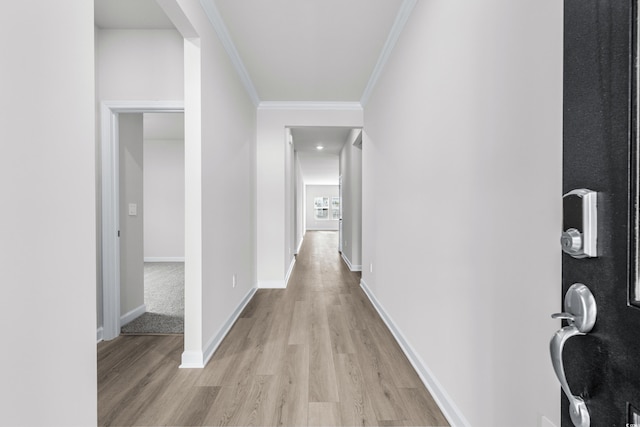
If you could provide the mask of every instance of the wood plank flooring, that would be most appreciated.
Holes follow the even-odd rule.
[[[446,420],[359,285],[359,274],[350,272],[339,257],[336,232],[307,232],[287,290],[258,290],[208,364],[204,369],[179,369],[183,336],[124,336],[98,345],[98,426],[449,426]]]

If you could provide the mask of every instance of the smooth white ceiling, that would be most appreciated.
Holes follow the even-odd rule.
[[[102,29],[173,29],[175,28],[164,12],[159,6],[155,0],[94,0],[94,11],[95,25]]]
[[[349,135],[351,128],[333,127],[302,127],[302,128],[291,128],[294,148],[297,153],[301,168],[302,174],[305,184],[310,185],[338,185],[339,179],[339,154],[343,146]],[[323,150],[317,150],[317,145],[323,145]]]
[[[297,102],[360,102],[378,61],[391,34],[394,22],[404,14],[403,0],[201,0],[212,7],[220,14],[230,40],[234,57],[236,51],[251,81],[245,82],[254,101]],[[96,26],[102,29],[175,29],[155,0],[94,0]]]
[[[184,113],[143,113],[143,131],[144,139],[149,140],[169,139],[174,140],[184,140]]]
[[[217,7],[238,52],[262,101],[297,101],[330,102],[335,101],[358,102],[361,98],[402,4],[402,0],[214,0]]]

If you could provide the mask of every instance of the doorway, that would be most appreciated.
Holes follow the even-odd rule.
[[[184,113],[184,103],[179,101],[164,102],[160,101],[143,102],[133,101],[103,102],[101,119],[102,141],[102,225],[103,301],[103,338],[107,340],[117,337],[120,333],[121,321],[129,319],[121,319],[122,314],[136,316],[137,312],[129,312],[121,313],[121,246],[120,242],[121,226],[127,226],[121,223],[122,214],[120,198],[121,185],[120,187],[120,118],[132,113]],[[126,205],[126,218],[138,216],[137,205],[134,201]],[[125,118],[126,126],[137,126]],[[138,127],[142,133],[142,121],[140,116],[140,123]],[[137,239],[141,249],[143,245],[141,239]],[[138,227],[141,236],[142,228]]]
[[[120,193],[121,297],[121,322],[121,333],[130,335],[149,334],[182,334],[184,330],[184,260],[185,220],[184,115],[180,113],[146,113],[142,114],[120,114]],[[134,125],[130,135],[126,133],[123,124]],[[142,135],[138,132],[141,124]]]
[[[295,244],[299,249],[306,231],[334,231],[338,236],[335,249],[341,256],[351,271],[361,271],[362,213],[362,168],[361,139],[362,129],[343,127],[293,127],[287,129],[293,155],[293,172],[295,187],[294,191]]]

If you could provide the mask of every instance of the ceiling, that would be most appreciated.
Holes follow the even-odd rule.
[[[95,24],[98,28],[105,29],[171,29],[175,28],[171,22],[155,0],[94,0],[94,12]]]
[[[411,11],[410,0],[201,0],[208,14],[218,15],[221,19],[221,25],[212,17],[212,22],[223,41],[254,101],[281,102],[360,102],[370,81],[375,80],[378,65],[383,62],[402,26],[401,22]],[[95,24],[102,29],[174,29],[173,25],[155,0],[94,0]]]
[[[291,129],[294,147],[298,155],[303,177],[305,184],[312,185],[338,185],[339,177],[339,154],[350,133],[351,128],[335,127],[302,127]],[[318,145],[324,146],[322,150],[317,149]]]
[[[261,101],[307,101],[334,102],[338,101],[359,102],[370,78],[401,6],[403,0],[241,0],[216,0],[215,4]]]
[[[328,154],[338,156],[341,150],[352,129],[343,127],[300,127],[291,129],[294,146],[297,152]],[[321,144],[324,147],[320,152],[316,147]]]

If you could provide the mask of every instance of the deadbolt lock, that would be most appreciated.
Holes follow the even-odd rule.
[[[562,250],[569,255],[575,258],[597,257],[597,192],[586,189],[577,189],[569,192],[563,196],[563,231],[561,237]]]

